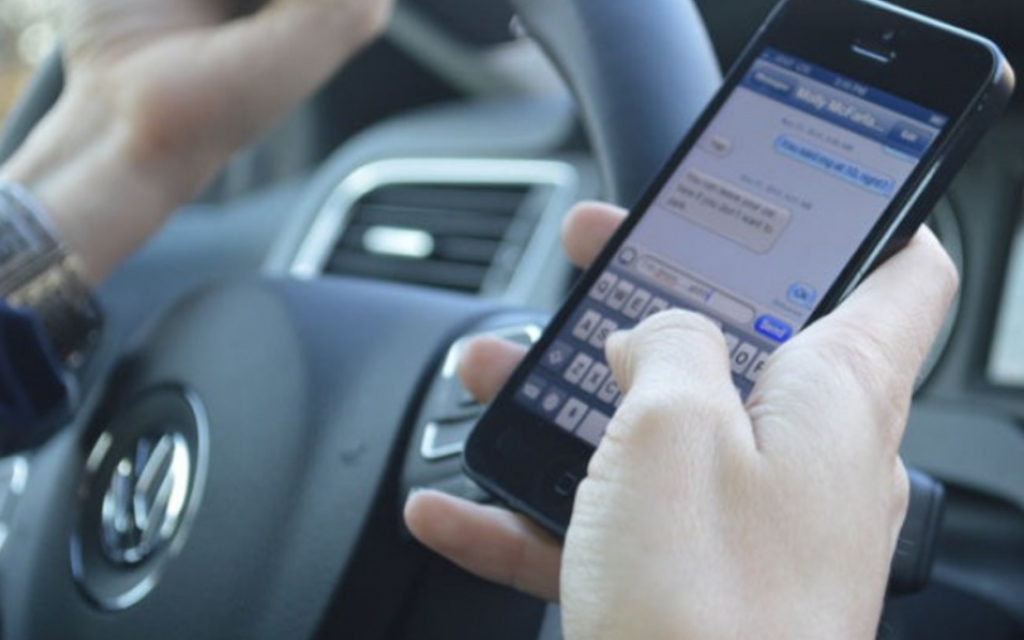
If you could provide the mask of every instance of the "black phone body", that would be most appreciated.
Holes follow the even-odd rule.
[[[730,351],[734,383],[745,398],[769,355],[803,327],[832,310],[879,260],[912,237],[990,123],[1005,109],[1013,89],[1013,72],[996,46],[985,39],[875,0],[786,0],[779,5],[725,80],[724,86],[478,424],[465,446],[464,467],[473,480],[557,534],[565,535],[577,485],[621,398],[604,358],[604,343],[609,333],[635,325],[652,314],[675,307],[701,312],[722,325]]]

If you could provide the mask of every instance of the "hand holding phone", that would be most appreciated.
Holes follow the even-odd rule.
[[[983,132],[1008,102],[1014,75],[996,46],[987,40],[874,0],[789,0],[780,5],[737,64],[714,100],[478,425],[467,443],[464,460],[467,473],[489,490],[559,536],[567,529],[577,485],[625,396],[604,355],[608,336],[673,308],[699,313],[718,326],[727,345],[733,384],[740,399],[748,399],[778,349],[833,310],[883,258],[913,235]]]
[[[568,625],[582,637],[659,635],[643,623],[673,618],[672,635],[699,634],[708,613],[726,611],[720,626],[759,636],[800,637],[796,605],[822,612],[805,635],[862,637],[872,633],[906,500],[906,476],[896,454],[917,370],[955,287],[955,275],[933,237],[926,232],[888,263],[881,261],[912,236],[986,127],[1008,102],[1013,74],[993,43],[874,0],[790,0],[782,4],[726,80],[725,86],[495,401],[466,445],[465,469],[479,483],[556,535],[564,535],[572,516],[562,577]],[[472,544],[443,546],[457,561],[488,575],[519,575],[499,559],[529,558],[528,548],[546,548],[531,528],[490,529],[512,554],[472,555]],[[488,516],[450,503],[447,532],[461,516],[487,530]],[[427,518],[417,532],[428,541],[442,539]],[[759,595],[770,606],[750,608]],[[414,501],[410,526],[418,530]]]
[[[782,466],[791,464],[797,490],[780,482],[754,483],[743,487],[744,506],[722,504],[720,487],[730,478],[725,473],[695,481],[708,490],[694,492],[673,486],[638,500],[627,493],[580,493],[577,504],[595,519],[590,526],[566,539],[566,560],[563,568],[561,544],[523,516],[425,491],[414,496],[407,510],[410,527],[422,541],[476,574],[551,600],[558,599],[562,582],[563,611],[579,624],[605,615],[596,610],[612,605],[569,597],[573,592],[595,597],[594,585],[617,582],[653,602],[682,595],[670,589],[644,590],[664,578],[697,582],[694,593],[708,595],[721,568],[741,557],[750,564],[732,566],[736,572],[759,572],[777,559],[777,570],[797,577],[804,571],[772,547],[780,537],[807,540],[809,533],[799,523],[809,521],[850,531],[833,519],[840,495],[831,492],[831,481],[881,495],[899,495],[898,486],[867,485],[833,467],[834,455],[840,451],[852,461],[878,452],[871,443],[879,436],[896,439],[904,420],[894,405],[876,413],[860,402],[865,390],[845,386],[843,376],[833,369],[817,395],[836,419],[824,419],[813,410],[808,421],[796,422],[799,406],[787,405],[790,413],[775,416],[776,432],[769,454]],[[850,343],[849,327],[859,327],[868,339],[855,342],[892,350],[893,359],[862,360],[873,367],[851,377],[894,390],[910,385],[920,357],[941,321],[956,286],[956,273],[948,258],[926,230],[921,238],[872,275],[842,308],[842,313],[816,325],[813,333],[800,334],[789,346],[800,351],[845,351]],[[864,537],[879,520],[889,527],[899,515],[876,510],[862,500],[849,500],[856,526],[843,546],[818,547],[809,542],[793,550],[808,564],[868,567],[870,558]],[[523,356],[522,348],[488,339],[472,346],[463,365],[462,378],[481,401],[491,401]],[[617,210],[592,205],[579,208],[568,220],[566,245],[579,266],[586,267],[623,217]],[[660,532],[686,545],[695,534],[725,541],[738,530],[749,534],[740,549],[720,547],[716,555],[703,557],[701,566],[654,552],[647,536]],[[744,607],[743,621],[758,622],[769,613],[756,606],[782,600],[782,591],[759,598],[756,584],[728,593],[714,591],[715,603],[700,615],[709,628],[723,620],[710,617],[737,605]],[[853,572],[837,574],[835,583],[857,594],[845,603],[851,607],[881,599],[885,571],[875,577]],[[656,459],[639,456],[617,464],[620,472],[649,478],[679,472],[680,462],[667,451]],[[772,500],[786,501],[800,512],[755,524],[739,521],[751,502],[767,504]],[[680,507],[719,512],[722,517],[706,519],[701,529],[680,530],[675,514]],[[700,441],[678,440],[673,446],[687,451],[678,455],[711,460],[720,454]],[[801,593],[801,614],[790,619],[787,637],[799,637],[800,624],[815,601]],[[769,377],[801,386],[809,371],[793,366]],[[892,313],[877,315],[875,305],[898,295],[905,305],[882,305]],[[861,607],[862,627],[878,622],[874,608]],[[836,442],[860,436],[863,447],[838,449]],[[622,444],[641,451],[664,448],[653,439],[647,443]],[[660,348],[636,354],[638,366],[649,355],[663,355]],[[870,481],[884,475],[864,466],[859,469]],[[894,478],[898,470],[893,453],[885,477]],[[708,423],[700,420],[686,433],[697,436]],[[836,591],[819,589],[814,597],[836,597]],[[769,386],[764,391],[771,396],[785,391]],[[660,377],[677,380],[674,369]],[[841,406],[839,395],[844,393],[849,406]],[[672,423],[665,432],[677,431],[680,424]],[[782,536],[777,527],[793,526]],[[886,550],[874,551],[885,559]]]
[[[579,488],[565,546],[561,597],[567,638],[700,638],[733,637],[794,638],[874,638],[894,548],[907,506],[907,476],[897,455],[916,373],[955,292],[955,272],[933,236],[924,233],[836,310],[776,353],[745,407],[732,388],[730,362],[720,330],[705,318],[690,312],[668,312],[608,341],[609,361],[626,397]],[[894,296],[906,302],[905,309],[880,304]],[[921,313],[918,324],[908,323],[907,309]]]

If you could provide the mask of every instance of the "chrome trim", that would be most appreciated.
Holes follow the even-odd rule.
[[[188,444],[183,435],[167,433],[155,441],[144,438],[139,440],[131,451],[114,467],[115,471],[102,503],[101,526],[103,530],[101,547],[108,559],[116,564],[136,565],[144,561],[173,539],[181,520],[191,484],[192,464]]]
[[[321,275],[335,246],[349,225],[353,206],[365,195],[384,186],[403,184],[442,185],[446,184],[547,186],[554,190],[538,217],[537,226],[523,250],[505,293],[530,291],[542,274],[538,273],[552,248],[545,238],[558,238],[558,226],[567,209],[576,201],[580,187],[580,176],[572,165],[558,161],[498,159],[404,158],[377,161],[362,166],[351,173],[334,188],[315,217],[289,268],[289,273],[296,278],[311,279]]]
[[[456,456],[461,454],[464,448],[464,442],[457,442],[446,445],[440,446],[436,444],[437,437],[443,428],[438,422],[432,421],[425,426],[424,436],[421,445],[420,453],[423,458],[429,461],[435,461],[446,458]]]
[[[4,549],[13,525],[19,500],[27,487],[30,470],[29,460],[23,456],[14,456],[0,461],[0,477],[5,478],[0,483],[0,552]]]
[[[529,345],[535,344],[542,334],[543,329],[539,324],[530,322],[518,325],[473,333],[465,336],[454,342],[447,352],[441,370],[441,380],[448,382],[453,381],[457,374],[458,365],[471,341],[481,337],[490,337],[512,341],[524,341]],[[450,444],[441,446],[437,445],[438,435],[444,428],[438,420],[432,420],[425,426],[420,448],[420,455],[429,462],[460,455],[464,448],[464,442]],[[471,420],[474,416],[466,415],[465,420]]]
[[[196,449],[194,475],[185,497],[184,511],[175,532],[161,554],[159,549],[153,551],[161,555],[149,556],[152,564],[151,570],[130,588],[115,597],[102,597],[90,590],[83,558],[83,543],[79,529],[81,525],[80,517],[71,536],[70,555],[72,574],[75,581],[84,593],[97,605],[106,611],[119,611],[133,606],[141,601],[157,586],[169,560],[180,553],[186,541],[202,500],[207,478],[209,459],[209,419],[199,396],[189,389],[171,386],[172,391],[179,392],[191,410],[195,423]],[[84,475],[79,487],[79,496],[84,499],[96,484],[96,475],[100,470],[104,459],[116,441],[117,433],[106,431],[97,440],[87,459]]]

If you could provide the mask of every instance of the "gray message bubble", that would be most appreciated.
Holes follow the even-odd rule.
[[[697,224],[758,254],[767,253],[776,243],[790,223],[792,216],[791,211],[767,202],[729,184],[698,171],[691,169],[671,187],[662,199],[661,204],[672,213]]]

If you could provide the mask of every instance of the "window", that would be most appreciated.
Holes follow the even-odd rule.
[[[34,68],[44,60],[56,43],[56,18],[57,8],[61,0],[0,0],[0,121],[4,120]]]

